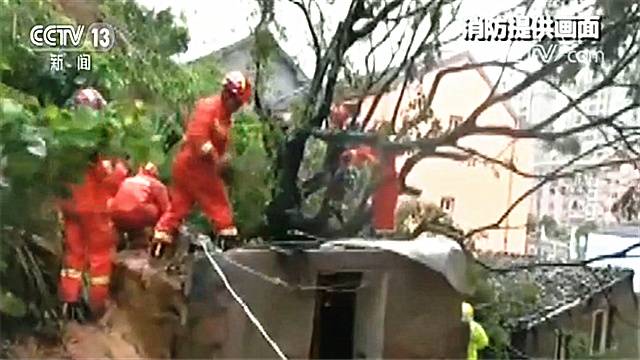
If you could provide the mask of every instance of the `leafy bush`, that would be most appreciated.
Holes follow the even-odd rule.
[[[186,28],[176,25],[173,17],[167,10],[157,13],[140,8],[133,0],[105,1],[96,15],[117,27],[117,46],[108,53],[92,53],[92,70],[79,72],[75,67],[75,53],[65,54],[67,66],[60,72],[50,71],[49,53],[32,51],[27,43],[32,25],[50,23],[73,23],[72,15],[60,13],[57,2],[27,1],[0,1],[0,167],[0,232],[3,250],[0,256],[0,311],[3,335],[11,333],[19,325],[30,328],[35,320],[41,325],[55,318],[55,293],[61,250],[61,240],[54,199],[66,195],[66,184],[80,180],[92,154],[98,152],[109,155],[129,156],[132,167],[147,160],[156,161],[166,179],[171,157],[182,135],[184,120],[195,99],[218,86],[219,73],[214,65],[199,67],[180,66],[171,60],[171,55],[185,50],[188,39]],[[85,86],[92,86],[99,90],[109,102],[109,106],[99,113],[83,109],[67,110],[68,100],[75,90]]]
[[[267,125],[261,122],[255,114],[247,111],[236,115],[232,133],[233,154],[232,167],[235,175],[230,187],[230,195],[233,206],[236,223],[242,236],[249,237],[256,236],[266,221],[264,215],[267,205],[271,201],[272,191],[275,185],[275,171],[273,167],[274,161],[265,146],[264,137],[271,137],[270,130]]]

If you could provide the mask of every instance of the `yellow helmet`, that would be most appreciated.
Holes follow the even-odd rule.
[[[462,302],[462,320],[465,321],[470,321],[474,316],[474,309],[472,305],[466,302]]]

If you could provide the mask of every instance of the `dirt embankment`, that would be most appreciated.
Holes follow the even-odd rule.
[[[144,252],[126,251],[119,254],[112,280],[112,295],[113,299],[106,314],[97,322],[80,324],[73,322],[65,323],[60,340],[26,337],[11,345],[6,353],[11,358],[27,359],[42,358],[71,359],[124,359],[171,358],[175,340],[179,334],[180,325],[185,321],[185,309],[182,287],[183,280],[177,276],[169,276],[164,270],[166,264],[150,264]]]

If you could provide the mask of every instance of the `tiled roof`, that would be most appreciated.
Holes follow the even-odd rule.
[[[508,320],[507,324],[514,329],[529,329],[574,307],[628,277],[633,275],[633,270],[615,267],[550,266],[537,266],[521,270],[506,272],[491,272],[489,280],[497,291],[511,291],[509,284],[520,283],[528,283],[536,287],[538,297],[534,303],[529,305],[522,311],[523,315]],[[482,254],[478,256],[481,261],[496,268],[506,268],[532,264],[535,260],[529,257],[520,257]]]

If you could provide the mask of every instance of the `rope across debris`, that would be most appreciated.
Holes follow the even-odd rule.
[[[281,359],[286,360],[287,358],[275,341],[271,338],[262,325],[245,302],[242,299],[235,291],[224,273],[209,251],[206,241],[200,241],[205,254],[210,263],[223,282],[226,288],[235,300],[241,307],[247,316],[255,326],[260,333],[278,356]]]
[[[322,290],[336,292],[351,292],[367,286],[366,282],[361,283],[358,287],[348,287],[352,283],[338,284],[330,286],[321,286],[305,285],[291,284],[278,277],[273,277],[266,274],[255,269],[240,263],[228,257],[225,257],[225,261],[248,273],[249,273],[267,282],[275,285],[284,287],[290,290],[297,291],[313,291]]]

